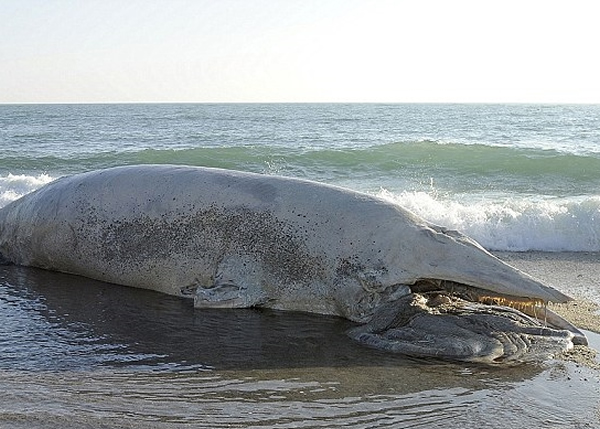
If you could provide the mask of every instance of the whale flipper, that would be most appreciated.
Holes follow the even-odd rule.
[[[196,289],[196,293],[194,299],[194,306],[198,308],[244,308],[257,307],[262,305],[268,301],[268,295],[261,291],[258,280],[263,273],[258,263],[246,256],[233,255],[224,259],[218,266],[211,285],[206,287],[200,286]]]

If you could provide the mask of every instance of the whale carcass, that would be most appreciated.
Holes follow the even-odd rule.
[[[397,205],[370,195],[311,181],[210,168],[161,165],[139,165],[94,171],[61,178],[0,209],[0,261],[43,268],[194,299],[196,308],[238,308],[259,307],[342,316],[358,324],[348,334],[362,344],[414,356],[494,363],[543,359],[587,340],[579,330],[547,309],[546,302],[566,302],[569,297],[502,262],[465,235],[427,222]]]

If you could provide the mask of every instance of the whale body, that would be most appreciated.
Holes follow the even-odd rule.
[[[545,308],[545,302],[566,302],[569,297],[495,258],[468,236],[430,223],[397,205],[367,194],[306,180],[210,168],[164,165],[143,165],[111,168],[63,177],[0,209],[0,260],[7,263],[38,267],[193,299],[197,308],[238,308],[261,307],[341,316],[358,323],[348,334],[362,344],[415,356],[486,362],[500,362],[542,359],[586,341],[583,333]]]

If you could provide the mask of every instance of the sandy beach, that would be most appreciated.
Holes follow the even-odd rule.
[[[600,333],[600,253],[590,252],[562,252],[558,253],[544,252],[495,252],[496,256],[513,266],[539,279],[549,285],[572,297],[575,301],[561,305],[552,305],[552,309],[559,313],[576,325],[584,329]]]
[[[550,304],[549,308],[579,328],[596,333],[600,333],[600,253],[592,252],[495,252],[496,256],[513,266],[539,279],[545,283],[572,297],[574,301],[564,304]],[[571,351],[564,354],[563,358],[596,369],[600,369],[598,358],[598,336],[587,334],[591,347],[577,346]]]

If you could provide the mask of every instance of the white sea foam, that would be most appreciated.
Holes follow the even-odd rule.
[[[491,250],[522,251],[534,250],[547,251],[600,251],[600,196],[594,196],[546,199],[523,197],[509,197],[489,199],[482,198],[478,201],[462,201],[440,197],[434,193],[416,192],[404,192],[396,195],[383,189],[378,195],[399,204],[432,222],[458,230],[474,238],[487,248]]]
[[[33,176],[33,175],[20,174],[16,175],[10,173],[5,176],[0,176],[0,208],[11,202],[21,197],[54,180],[56,178],[44,173]]]

